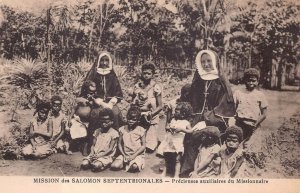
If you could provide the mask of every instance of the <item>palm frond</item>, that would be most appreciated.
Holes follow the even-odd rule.
[[[13,63],[8,69],[8,73],[9,74],[4,77],[8,80],[8,83],[17,86],[21,86],[19,87],[29,89],[31,88],[42,83],[47,80],[47,71],[46,64],[41,62],[36,62],[35,60],[25,59],[22,58],[15,61]]]
[[[118,78],[121,79],[125,78],[125,77],[127,74],[127,70],[126,66],[116,65],[114,66],[114,70]]]

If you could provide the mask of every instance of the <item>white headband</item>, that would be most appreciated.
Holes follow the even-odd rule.
[[[203,80],[213,80],[219,78],[217,66],[217,59],[215,53],[209,50],[202,50],[197,54],[195,62],[196,64],[197,70],[200,76]],[[201,57],[203,54],[207,54],[211,57],[212,61],[212,65],[213,69],[212,71],[208,72],[207,71],[203,69],[201,62]]]

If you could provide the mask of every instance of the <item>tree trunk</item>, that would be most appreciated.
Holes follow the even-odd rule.
[[[275,74],[271,71],[273,71],[273,65],[272,61],[273,57],[273,50],[271,46],[270,47],[266,47],[263,52],[263,64],[261,67],[261,78],[260,78],[264,88],[272,88],[274,84],[274,81],[276,81],[276,79],[274,79],[274,75],[276,78],[276,72]]]
[[[285,84],[285,77],[286,71],[285,66],[282,61],[281,61],[278,66],[278,79],[276,87],[278,90],[281,90],[282,88]]]

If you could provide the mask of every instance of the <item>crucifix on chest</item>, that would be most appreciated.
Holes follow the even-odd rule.
[[[204,104],[203,108],[204,110],[208,110],[207,102],[207,98],[209,94],[208,90],[210,86],[212,81],[206,81],[205,84],[205,88],[203,93],[204,95]]]

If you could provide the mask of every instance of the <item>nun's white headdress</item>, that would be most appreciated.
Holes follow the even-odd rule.
[[[96,69],[98,71],[96,72],[102,75],[105,75],[110,73],[113,67],[112,66],[112,62],[113,64],[112,58],[110,54],[111,53],[105,52],[101,52],[98,58]],[[106,68],[104,68],[100,67],[100,61],[102,57],[105,57],[103,56],[107,56],[109,60],[109,66]]]
[[[217,57],[215,53],[213,51],[209,50],[202,50],[197,54],[195,62],[196,64],[197,70],[200,76],[203,80],[213,80],[219,78],[218,70],[217,65]],[[208,72],[207,71],[203,69],[201,62],[201,58],[203,54],[207,54],[211,57],[213,70]]]

